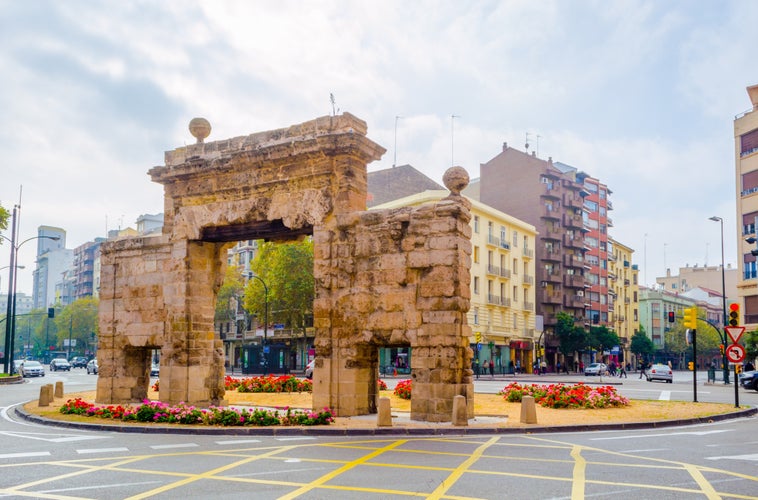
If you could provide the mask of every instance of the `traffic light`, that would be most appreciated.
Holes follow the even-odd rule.
[[[719,347],[720,354],[723,355],[725,351],[725,347],[724,344],[720,344]]]
[[[693,361],[689,361],[688,364],[688,370],[692,371],[694,367],[694,365]]]
[[[728,322],[730,326],[739,326],[739,303],[732,303],[729,307],[729,317]]]
[[[481,332],[476,332],[475,335],[475,340],[477,344],[481,342],[482,339]]]
[[[673,311],[669,311],[668,314],[668,322],[671,323],[675,322],[675,312]]]
[[[51,307],[49,308],[48,309],[48,318],[54,318],[55,316],[55,309]]]
[[[697,330],[697,307],[692,307],[690,308],[685,308],[683,311],[683,326],[690,329]]]

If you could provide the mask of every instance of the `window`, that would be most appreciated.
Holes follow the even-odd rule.
[[[514,303],[517,303],[518,301],[518,287],[514,285],[512,288],[512,299]]]
[[[506,242],[507,241],[506,228],[503,226],[501,226],[500,229],[500,238],[502,242]]]
[[[604,293],[603,295],[600,295],[599,300],[600,304],[603,305],[607,304],[607,297]]]
[[[601,216],[605,216],[607,215],[606,208],[601,206],[600,206],[598,211]]]
[[[513,245],[515,249],[518,245],[518,232],[514,230],[513,232],[512,230],[513,238]]]
[[[512,266],[513,274],[516,275],[518,274],[518,261],[517,259],[513,259]]]
[[[523,248],[527,249],[528,247],[529,249],[528,240],[528,236],[524,235],[523,240]]]
[[[479,232],[479,216],[475,215],[474,218],[474,232],[478,234]]]
[[[588,200],[585,199],[584,203],[584,207],[588,209],[589,211],[593,212],[597,212],[598,208],[598,204],[596,202]]]
[[[488,253],[488,262],[487,262],[490,267],[494,265],[493,258],[494,256],[493,251],[489,250]]]
[[[593,237],[585,237],[584,241],[587,246],[594,248],[598,247],[598,239]]]
[[[491,237],[493,236],[493,223],[490,221],[488,221],[488,236]]]
[[[474,294],[479,294],[479,278],[478,276],[474,276],[473,286],[474,290]]]
[[[477,307],[476,306],[473,310],[473,322],[476,326],[477,325],[479,324],[479,311]]]
[[[478,246],[474,246],[473,251],[473,259],[474,263],[479,263],[479,248]]]
[[[598,185],[593,183],[585,182],[584,185],[585,188],[592,193],[596,193],[598,190]]]
[[[600,199],[606,199],[606,191],[604,189],[600,189],[598,194]]]
[[[747,155],[752,153],[758,150],[758,129],[757,129],[744,134],[740,137],[741,147],[741,156]]]
[[[505,283],[501,283],[500,286],[500,291],[499,289],[501,299],[505,299],[506,293]]]
[[[753,171],[742,174],[741,179],[741,195],[745,196],[754,192],[758,191],[758,169]]]
[[[490,297],[493,293],[493,282],[492,280],[488,280],[487,282],[488,288],[487,292]],[[490,298],[488,296],[488,299]]]

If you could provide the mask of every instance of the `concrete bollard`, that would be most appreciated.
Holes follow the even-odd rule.
[[[391,427],[392,425],[391,405],[390,398],[385,396],[386,397],[380,397],[379,400],[377,418],[377,427],[383,427],[387,426]]]
[[[55,384],[54,397],[57,398],[63,398],[64,390],[63,385],[63,381],[56,381]]]
[[[453,405],[452,424],[455,426],[468,426],[467,409],[467,404],[465,396],[461,395],[454,396]]]
[[[48,389],[48,385],[41,385],[40,388],[39,399],[38,404],[40,407],[45,406],[49,406],[51,402],[50,397],[50,393]]]
[[[536,424],[537,422],[536,410],[534,396],[523,396],[521,404],[521,411],[520,422],[528,424]]]

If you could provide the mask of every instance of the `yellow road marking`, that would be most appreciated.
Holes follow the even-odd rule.
[[[694,465],[690,464],[686,464],[684,468],[692,477],[695,481],[700,487],[703,491],[707,498],[712,499],[720,499],[721,497],[715,490],[708,480],[704,477],[701,471]]]
[[[440,499],[446,493],[448,489],[454,485],[463,474],[465,472],[484,454],[484,451],[497,442],[500,438],[496,436],[489,439],[475,450],[468,459],[463,462],[429,495],[428,499]]]
[[[586,460],[581,456],[582,446],[574,446],[571,451],[571,455],[575,462],[573,470],[571,499],[584,499],[585,494],[586,466]]]
[[[398,440],[384,447],[378,449],[360,458],[346,464],[338,469],[322,476],[316,480],[311,482],[284,496],[280,497],[280,500],[284,500],[293,499],[302,494],[312,490],[320,486],[343,473],[352,469],[358,465],[360,465],[371,459],[406,443],[408,440]]]

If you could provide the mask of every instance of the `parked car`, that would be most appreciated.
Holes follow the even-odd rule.
[[[608,370],[607,365],[603,363],[593,363],[585,367],[584,374],[585,376],[598,375],[604,375]]]
[[[160,367],[158,363],[152,363],[151,367],[150,376],[159,376]]]
[[[309,362],[306,366],[305,371],[305,377],[309,379],[312,378],[313,374],[314,366],[315,362],[315,358]]]
[[[50,370],[54,372],[63,370],[64,371],[70,371],[72,366],[66,359],[60,358],[55,358],[50,363]]]
[[[758,371],[748,371],[740,374],[739,379],[739,384],[743,386],[745,389],[758,391]]]
[[[672,370],[668,365],[660,364],[654,364],[647,372],[647,381],[662,380],[668,383],[673,383],[673,374]]]
[[[77,356],[72,358],[70,362],[72,367],[75,368],[86,368],[86,366],[88,362],[87,358],[81,356]]]
[[[24,361],[21,366],[21,373],[23,377],[27,377],[38,376],[44,377],[45,373],[43,365],[37,361]]]
[[[98,366],[97,359],[93,359],[88,362],[86,366],[87,374],[98,374]]]

